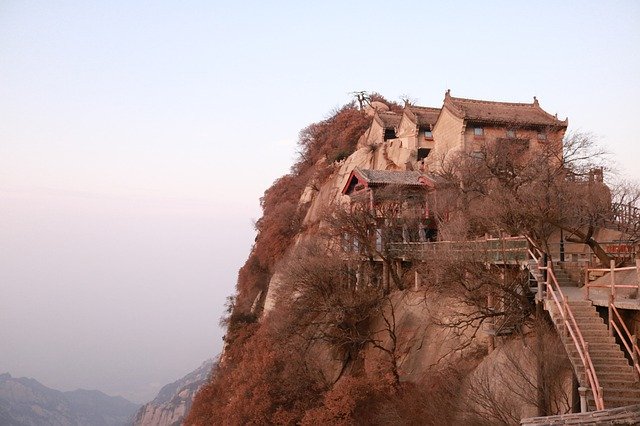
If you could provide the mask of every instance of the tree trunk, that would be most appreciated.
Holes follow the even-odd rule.
[[[592,236],[594,231],[593,227],[589,227],[589,229],[586,234],[578,230],[561,227],[563,229],[569,232],[578,238],[573,238],[567,237],[566,240],[567,241],[575,243],[579,243],[588,245],[594,254],[598,259],[603,267],[609,267],[611,258],[605,251],[602,247]]]

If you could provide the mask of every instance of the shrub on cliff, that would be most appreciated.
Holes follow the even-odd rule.
[[[305,187],[313,180],[320,184],[332,172],[332,162],[349,155],[354,151],[359,138],[370,124],[372,120],[352,102],[338,109],[328,118],[308,126],[299,133],[299,156],[290,173],[277,179],[260,200],[263,214],[256,224],[257,235],[253,249],[247,261],[240,271],[237,286],[237,301],[236,308],[246,313],[250,310],[254,300],[260,292],[265,292],[274,267],[291,245],[295,236],[300,232],[307,206],[298,205]]]

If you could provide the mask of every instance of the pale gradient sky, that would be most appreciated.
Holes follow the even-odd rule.
[[[349,100],[349,91],[375,90],[396,101],[405,93],[423,105],[440,106],[447,87],[455,96],[530,103],[535,94],[545,110],[570,119],[570,128],[595,132],[612,153],[624,174],[640,180],[640,144],[637,137],[640,91],[640,3],[633,1],[499,2],[355,1],[291,2],[28,1],[0,0],[0,372],[33,377],[56,389],[94,388],[140,401],[152,398],[160,386],[180,377],[220,351],[222,334],[217,325],[226,296],[233,291],[237,271],[248,254],[254,237],[252,222],[260,215],[258,198],[276,177],[286,172],[294,158],[297,131]]]

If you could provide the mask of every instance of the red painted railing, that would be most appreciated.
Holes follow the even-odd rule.
[[[615,268],[615,260],[611,260],[610,268],[589,268],[586,270],[585,277],[586,297],[588,300],[590,297],[590,288],[606,288],[610,289],[611,295],[615,300],[617,289],[627,288],[630,289],[637,289],[640,294],[640,260],[636,260],[636,266]],[[630,271],[636,269],[638,276],[636,285],[630,285],[616,284],[615,279],[616,272]],[[589,272],[605,273],[609,273],[609,284],[594,284],[589,281]]]
[[[588,344],[585,340],[579,328],[565,296],[562,292],[552,268],[551,262],[548,262],[546,267],[541,267],[538,259],[538,269],[546,269],[547,273],[546,287],[547,293],[547,300],[552,301],[555,305],[557,310],[560,315],[565,328],[565,332],[568,332],[577,351],[585,371],[586,378],[592,391],[597,410],[604,410],[604,404],[603,391],[596,374],[595,368],[591,359],[589,352]]]
[[[625,348],[631,357],[633,364],[639,376],[640,374],[640,349],[638,346],[636,336],[631,334],[614,304],[612,299],[609,306],[609,328],[611,332],[615,330],[622,341]]]

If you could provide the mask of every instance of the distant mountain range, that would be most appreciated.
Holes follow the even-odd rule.
[[[196,393],[208,380],[210,374],[214,366],[214,360],[207,360],[197,369],[178,380],[163,387],[159,392],[155,399],[141,407],[135,416],[134,423],[135,426],[171,426],[180,425],[188,412],[192,404]]]
[[[136,411],[140,406],[120,397],[113,397],[96,390],[79,390],[63,392],[46,387],[36,380],[28,378],[15,378],[7,373],[0,375],[0,425],[5,426],[115,426],[130,425]]]

